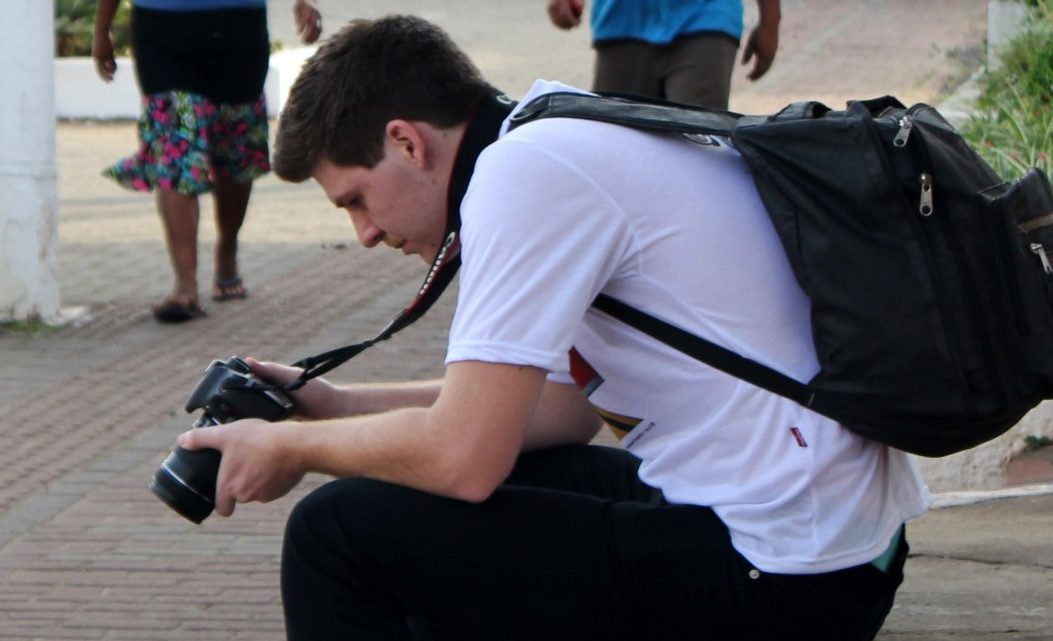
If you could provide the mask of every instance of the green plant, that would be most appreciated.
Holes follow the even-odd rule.
[[[1030,8],[1028,21],[1020,34],[1005,46],[999,57],[1000,67],[984,75],[981,81],[981,93],[976,105],[976,112],[964,126],[962,132],[999,174],[1008,179],[1019,177],[1033,165],[1053,175],[1053,65],[1053,0],[1035,0]]]
[[[1025,451],[1036,451],[1053,445],[1053,439],[1043,436],[1027,435],[1029,436],[1025,436]]]
[[[90,56],[94,31],[94,23],[96,4],[95,0],[55,0],[55,31],[56,55],[61,57],[70,56]],[[130,51],[130,6],[127,0],[121,0],[111,26],[115,55],[127,55]]]
[[[0,335],[7,333],[13,333],[35,335],[45,334],[53,332],[57,330],[55,326],[49,325],[38,319],[31,319],[22,321],[0,321]]]

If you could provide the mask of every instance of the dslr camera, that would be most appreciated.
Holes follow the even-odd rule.
[[[193,423],[193,428],[207,428],[245,418],[259,418],[271,422],[281,420],[289,416],[295,406],[292,399],[285,393],[255,376],[248,365],[240,357],[232,357],[226,360],[215,360],[211,362],[187,401],[185,409],[189,413],[201,409],[203,414]],[[222,453],[214,449],[188,450],[177,446],[164,461],[154,475],[150,488],[153,493],[175,511],[194,523],[200,523],[214,510],[216,481]]]

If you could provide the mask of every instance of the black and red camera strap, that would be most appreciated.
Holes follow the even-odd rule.
[[[378,342],[384,341],[421,318],[438,299],[455,276],[460,266],[460,207],[475,168],[476,161],[483,150],[497,139],[502,125],[516,104],[503,94],[495,94],[481,101],[464,134],[453,168],[447,193],[447,218],[445,239],[413,301],[393,318],[377,335],[368,340],[348,345],[298,360],[292,365],[303,368],[301,375],[295,380],[281,386],[285,391],[299,389],[309,380],[329,372]]]
[[[398,314],[372,339],[348,345],[298,360],[293,365],[304,369],[297,380],[282,386],[285,390],[294,390],[303,386],[308,380],[322,375],[341,365],[371,346],[385,340],[418,320],[438,299],[457,273],[460,263],[458,233],[454,231],[448,234],[444,244],[432,265],[414,300]]]

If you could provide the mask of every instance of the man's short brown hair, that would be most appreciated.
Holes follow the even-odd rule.
[[[372,167],[382,159],[384,127],[392,119],[422,121],[443,129],[466,122],[480,99],[495,90],[483,80],[478,70],[442,29],[418,17],[393,15],[377,20],[353,20],[312,55],[294,84],[279,119],[272,164],[277,176],[298,183],[310,178],[321,159],[340,165]]]

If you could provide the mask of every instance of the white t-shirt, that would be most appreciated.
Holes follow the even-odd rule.
[[[909,456],[858,436],[836,423],[783,398],[711,368],[589,307],[600,291],[805,382],[819,370],[811,340],[808,300],[797,284],[742,159],[724,140],[702,145],[675,134],[655,134],[604,123],[566,119],[545,119],[508,132],[481,154],[462,206],[462,266],[458,301],[446,362],[470,360],[528,365],[548,369],[552,380],[570,382],[570,371],[608,422],[629,429],[621,444],[642,460],[641,480],[661,489],[670,502],[711,506],[728,527],[735,547],[760,570],[784,573],[823,573],[871,561],[885,549],[899,525],[925,511],[931,498]],[[522,102],[551,91],[578,91],[560,84],[537,81]]]

